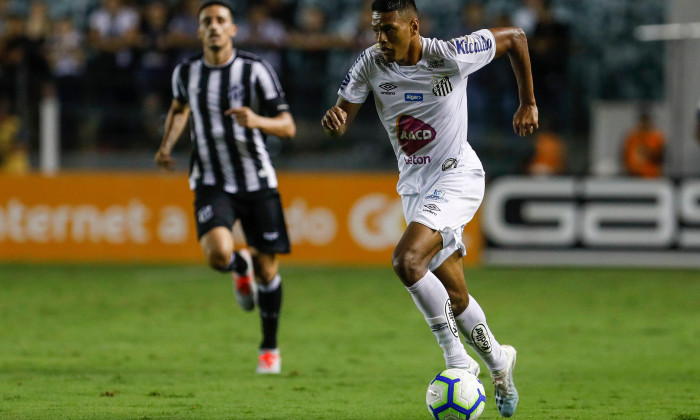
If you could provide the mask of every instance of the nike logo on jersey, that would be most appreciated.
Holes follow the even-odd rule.
[[[402,150],[407,156],[411,156],[436,139],[436,130],[428,124],[414,117],[406,115],[402,115],[397,118],[397,132],[398,142]]]

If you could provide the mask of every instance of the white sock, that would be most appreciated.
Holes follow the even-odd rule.
[[[507,363],[507,358],[503,352],[501,346],[491,332],[486,321],[486,316],[482,309],[476,300],[470,294],[468,306],[465,311],[456,317],[457,326],[464,336],[466,342],[470,345],[486,364],[490,371],[501,370],[505,368]]]
[[[441,282],[432,272],[428,271],[423,278],[407,289],[411,294],[416,305],[422,313],[443,351],[447,368],[458,367],[464,368],[470,366],[470,359],[460,339],[455,323],[448,294]]]

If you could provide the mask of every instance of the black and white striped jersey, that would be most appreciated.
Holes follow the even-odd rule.
[[[273,69],[263,60],[253,54],[234,49],[234,55],[227,63],[217,66],[208,65],[201,56],[181,63],[175,68],[172,78],[173,97],[179,102],[190,104],[190,124],[193,147],[190,165],[190,189],[203,185],[220,187],[228,193],[250,192],[277,187],[277,177],[265,144],[265,136],[259,129],[248,129],[237,124],[234,118],[223,115],[227,109],[247,106],[260,115],[272,117],[289,110],[282,87]]]

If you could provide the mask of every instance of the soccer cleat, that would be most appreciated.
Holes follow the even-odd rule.
[[[465,366],[450,366],[446,367],[449,369],[452,368],[464,370],[474,375],[477,379],[480,373],[480,366],[476,360],[475,360],[468,355],[467,354],[468,364]]]
[[[262,374],[279,374],[281,371],[281,359],[279,349],[261,349],[259,352],[258,361],[258,365],[255,373]]]
[[[519,399],[518,393],[514,384],[513,373],[516,362],[516,357],[517,353],[514,347],[507,345],[502,345],[502,350],[507,354],[507,365],[505,369],[498,371],[491,372],[492,377],[495,390],[495,396],[496,404],[500,414],[504,417],[509,417],[513,415],[516,409]]]
[[[473,358],[469,357],[470,363],[467,367],[463,368],[466,370],[478,378],[478,377],[480,373],[480,365]]]
[[[247,268],[245,274],[240,274],[233,271],[232,273],[234,285],[234,294],[239,305],[246,311],[251,311],[255,308],[255,304],[257,295],[257,287],[254,278],[252,258],[250,253],[247,249],[243,249],[237,253],[247,262]]]

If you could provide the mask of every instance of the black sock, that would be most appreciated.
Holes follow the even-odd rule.
[[[238,252],[233,252],[229,261],[228,265],[224,268],[219,271],[225,272],[229,272],[234,271],[237,273],[242,275],[245,274],[248,268],[248,265],[245,259],[242,258]]]
[[[260,349],[273,349],[277,348],[277,338],[278,322],[282,299],[282,292],[281,281],[278,274],[267,286],[258,285],[258,305],[260,310],[263,338]]]

